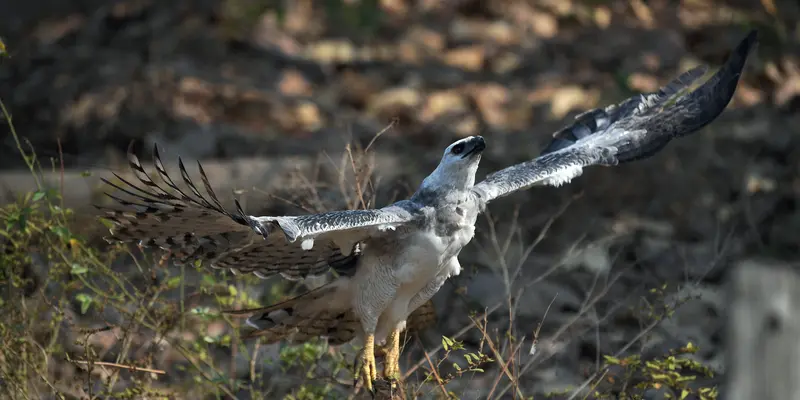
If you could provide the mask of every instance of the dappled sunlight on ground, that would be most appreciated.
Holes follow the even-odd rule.
[[[569,392],[604,370],[602,355],[616,355],[617,375],[597,387],[614,394],[626,383],[618,372],[624,355],[655,359],[690,342],[698,347],[691,357],[717,373],[724,373],[720,287],[733,265],[762,262],[797,263],[800,185],[800,5],[790,0],[728,1],[399,0],[324,2],[313,1],[273,2],[264,0],[178,1],[133,0],[77,6],[41,1],[17,2],[0,13],[0,32],[10,57],[0,57],[0,98],[13,114],[16,130],[34,149],[53,191],[29,196],[25,208],[5,208],[6,231],[25,222],[39,228],[7,239],[22,253],[5,254],[31,280],[12,291],[31,308],[14,310],[20,326],[30,327],[30,342],[46,350],[47,367],[39,371],[59,390],[77,396],[110,387],[119,392],[147,386],[185,398],[199,395],[246,398],[287,393],[306,399],[348,394],[353,349],[334,350],[320,344],[301,347],[262,346],[234,339],[241,321],[220,318],[218,308],[265,305],[303,288],[188,266],[183,269],[133,248],[135,258],[104,248],[91,204],[99,199],[99,179],[124,169],[128,144],[146,161],[155,142],[171,172],[180,155],[190,168],[201,159],[223,204],[242,197],[249,212],[279,214],[359,205],[352,184],[371,176],[376,186],[360,186],[377,206],[408,195],[437,163],[445,146],[457,138],[480,133],[488,141],[479,175],[534,157],[557,130],[581,112],[654,90],[695,65],[708,64],[714,71],[750,28],[759,28],[760,45],[749,61],[732,102],[720,118],[692,137],[677,140],[652,159],[615,168],[593,168],[564,188],[535,189],[495,202],[462,255],[463,273],[433,298],[439,319],[434,329],[409,339],[400,363],[416,386],[443,354],[442,334],[463,341],[464,350],[447,350],[465,367],[464,352],[514,360],[511,373],[496,363],[481,364],[484,373],[460,371],[443,361],[440,379],[461,398],[518,391],[524,395]],[[34,188],[13,138],[0,140],[0,198],[7,204]],[[44,205],[58,190],[77,216]],[[443,386],[428,384],[418,391],[430,397],[441,393]],[[72,222],[53,222],[36,212],[46,209]],[[352,156],[369,145],[369,163],[359,164]],[[31,317],[34,311],[62,320],[52,325]],[[697,379],[708,388],[720,382],[717,375]],[[528,355],[534,331],[540,354]],[[89,367],[66,359],[112,363]],[[469,315],[492,310],[482,324]],[[427,361],[420,349],[439,350]],[[130,365],[156,370],[145,372],[124,369]],[[659,391],[678,387],[659,380]],[[636,383],[654,378],[639,374]]]

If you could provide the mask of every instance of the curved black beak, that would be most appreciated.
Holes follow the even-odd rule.
[[[470,156],[480,154],[486,148],[485,139],[481,136],[475,136],[468,140],[465,144],[468,150],[462,154],[462,159]]]

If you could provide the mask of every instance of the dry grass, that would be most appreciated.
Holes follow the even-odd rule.
[[[153,254],[121,246],[100,246],[94,238],[80,235],[77,217],[61,204],[61,191],[45,189],[39,177],[42,170],[63,171],[62,158],[42,159],[18,136],[5,105],[2,110],[18,149],[39,189],[0,209],[0,266],[0,396],[12,399],[57,398],[272,398],[303,399],[354,398],[350,366],[355,353],[352,347],[331,348],[321,341],[298,346],[265,346],[256,341],[239,340],[239,320],[230,319],[219,310],[263,306],[302,289],[279,282],[259,280],[195,266],[175,267]],[[409,398],[454,398],[527,399],[539,394],[526,383],[536,371],[556,362],[581,337],[596,336],[594,361],[583,373],[582,384],[546,395],[553,399],[636,398],[649,389],[669,389],[679,398],[687,393],[709,400],[716,397],[716,383],[693,383],[714,374],[689,357],[698,348],[687,343],[664,354],[644,357],[641,344],[690,297],[668,295],[699,283],[700,277],[672,288],[638,286],[623,297],[609,299],[610,294],[633,266],[612,256],[613,271],[595,271],[577,309],[566,318],[553,320],[550,305],[533,326],[518,323],[526,293],[564,269],[569,259],[556,260],[531,274],[532,256],[571,203],[564,203],[530,240],[528,223],[514,213],[497,221],[488,213],[473,244],[505,289],[501,301],[488,307],[463,306],[473,311],[458,330],[432,332],[437,341],[407,337],[404,352],[409,358],[404,372],[405,392]],[[374,148],[380,145],[380,133],[366,147],[353,140],[339,159],[322,154],[319,170],[335,170],[339,180],[331,181],[314,174],[297,174],[288,195],[270,193],[271,198],[314,213],[333,208],[375,208],[382,183],[374,167]],[[631,309],[646,310],[639,318],[640,330],[612,352],[601,352],[602,328]],[[601,25],[608,5],[570,2],[562,19]],[[575,252],[634,236],[630,230],[595,241],[578,238],[573,245]],[[643,24],[655,23],[646,1],[623,2]],[[791,68],[784,65],[771,75],[776,84],[796,81]],[[533,21],[556,3],[542,2],[546,6],[527,8]],[[227,15],[233,20],[252,16],[230,8]],[[397,191],[381,199],[405,197],[408,193]],[[718,257],[728,251],[725,235]],[[774,10],[774,1],[763,1],[763,8]],[[7,51],[0,41],[0,57]],[[555,90],[552,101],[564,94]],[[558,293],[549,302],[557,304]],[[235,30],[236,23],[223,28]]]
[[[71,231],[73,214],[59,206],[59,192],[42,190],[31,194],[0,210],[5,229],[0,230],[6,250],[2,257],[4,296],[0,298],[4,319],[0,324],[0,378],[7,398],[189,398],[267,398],[280,393],[290,399],[352,398],[348,362],[353,349],[331,349],[321,342],[279,349],[278,367],[268,371],[260,365],[270,363],[258,342],[245,343],[238,339],[239,321],[229,319],[219,310],[255,306],[281,297],[282,285],[255,296],[248,286],[261,284],[249,277],[235,277],[208,269],[188,267],[172,268],[168,262],[122,246],[93,247]],[[523,247],[519,227],[512,223],[504,235],[488,215],[488,233],[477,242],[482,251],[489,253],[506,287],[506,300],[469,317],[470,323],[454,334],[442,336],[441,345],[423,351],[422,357],[405,372],[406,392],[410,398],[470,398],[470,390],[457,383],[485,377],[487,399],[530,398],[519,382],[530,369],[550,358],[575,333],[573,325],[596,313],[593,305],[606,294],[603,289],[587,299],[575,317],[544,338],[537,328],[530,337],[516,330],[515,313],[521,293],[562,266],[557,264],[524,285],[514,285],[525,262],[548,231],[554,220],[570,206],[566,204],[544,227],[535,241]],[[328,159],[339,171],[338,189],[347,208],[374,207],[376,186],[369,149],[352,146],[338,162]],[[628,346],[596,366],[597,370],[568,398],[588,398],[613,365],[640,366],[639,360],[619,359]],[[307,177],[298,177],[300,198],[309,199],[305,207],[315,212],[329,205],[320,196],[320,185]],[[41,162],[19,142],[19,149],[36,179]],[[635,385],[678,385],[683,375],[673,376],[674,383],[653,378],[657,371]],[[477,331],[481,339],[477,348],[471,348],[458,338],[471,331]],[[507,309],[506,326],[490,326],[488,316]],[[629,345],[639,341],[665,315],[659,314]],[[676,305],[666,305],[661,312],[668,313]],[[616,278],[612,277],[604,286],[609,289]],[[678,363],[672,354],[665,362]]]

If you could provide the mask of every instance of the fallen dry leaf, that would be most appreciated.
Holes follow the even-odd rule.
[[[776,180],[754,173],[750,173],[747,177],[746,186],[748,193],[754,194],[760,192],[770,192],[774,191],[777,186]]]
[[[519,34],[515,28],[507,22],[502,20],[496,21],[489,21],[476,19],[460,18],[454,20],[450,27],[450,34],[453,40],[458,41],[478,41],[489,40],[494,43],[501,45],[511,45],[519,42]]]
[[[381,92],[371,98],[367,105],[367,112],[380,118],[391,118],[401,113],[401,110],[413,109],[417,108],[422,101],[422,96],[417,89],[406,87],[398,87],[389,89]]]
[[[480,71],[483,67],[485,56],[485,49],[482,44],[461,47],[447,52],[445,56],[445,62],[449,65],[465,69],[471,71]]]
[[[599,96],[598,92],[594,90],[586,90],[576,85],[568,85],[557,89],[553,95],[551,101],[551,113],[555,118],[560,119],[564,117],[570,112],[574,110],[583,110],[595,107]]]
[[[507,116],[505,108],[509,97],[508,89],[501,84],[493,83],[472,86],[469,91],[482,117],[488,124],[496,126],[506,126]]]
[[[773,81],[776,85],[776,89],[774,93],[774,100],[777,105],[782,106],[786,104],[795,97],[800,95],[800,65],[795,61],[788,58],[783,58],[780,70],[775,63],[771,62],[767,63],[765,67],[765,73],[769,79]]]
[[[289,55],[299,56],[302,52],[303,48],[296,40],[281,29],[274,13],[267,13],[262,16],[254,27],[249,37],[251,42],[256,46],[266,49],[277,49]]]
[[[647,74],[636,72],[638,73],[632,73],[628,78],[627,83],[629,87],[638,91],[643,92],[653,92],[659,89],[660,85],[657,78],[655,76]]]
[[[662,63],[661,60],[661,56],[654,52],[645,52],[641,57],[643,64],[647,68],[651,71],[656,71],[660,68]]]
[[[315,131],[323,127],[323,120],[319,109],[314,103],[308,102],[303,102],[295,108],[295,114],[297,118],[297,121],[301,128],[306,131]]]
[[[380,7],[385,13],[390,15],[394,18],[402,18],[408,15],[409,8],[407,2],[403,0],[380,0]]]
[[[558,32],[559,26],[558,21],[555,16],[551,15],[551,14],[534,10],[531,12],[530,19],[530,26],[532,31],[537,35],[544,38],[553,38]]]
[[[505,74],[509,72],[514,70],[519,67],[522,61],[522,56],[513,51],[507,51],[493,57],[489,60],[491,69],[494,73],[501,74]]]
[[[608,7],[604,6],[599,6],[594,9],[593,16],[594,20],[598,27],[602,29],[606,29],[610,25],[612,17],[611,11]]]
[[[639,20],[645,28],[650,29],[654,27],[655,23],[652,12],[649,6],[642,0],[628,0],[634,13]]]
[[[777,8],[775,4],[774,0],[761,0],[761,3],[765,10],[770,14],[774,16],[777,14]]]
[[[764,93],[762,89],[752,86],[745,81],[740,81],[734,94],[735,96],[734,100],[736,104],[740,104],[749,107],[763,102],[764,98]]]
[[[306,1],[295,1],[293,2],[287,2],[284,12],[282,27],[288,34],[295,36],[304,33],[308,33],[313,30],[316,25],[320,25],[314,23],[315,11],[312,2]]]
[[[384,90],[385,81],[378,76],[361,74],[350,70],[347,70],[340,74],[338,80],[330,93],[345,103],[360,105],[365,105],[371,102],[371,99],[379,93]]]
[[[437,52],[444,50],[446,43],[445,36],[433,30],[420,26],[416,26],[409,29],[404,38],[403,42],[408,42],[416,46]]]
[[[468,103],[461,93],[454,90],[445,90],[430,94],[427,98],[420,116],[420,120],[424,122],[430,122],[441,115],[449,113],[464,112],[468,111]]]
[[[310,96],[312,93],[312,87],[310,82],[299,72],[292,69],[282,71],[282,75],[278,84],[278,88],[281,93],[292,96]]]
[[[331,64],[342,61],[349,61],[355,59],[356,50],[354,46],[350,41],[344,40],[325,40],[311,44],[302,51],[305,58],[314,60],[323,64]]]
[[[523,26],[526,32],[531,32],[537,36],[545,38],[553,38],[557,33],[559,28],[557,17],[553,14],[549,12],[545,12],[534,8],[528,4],[518,2],[514,2],[509,8],[509,14],[516,24]],[[563,1],[559,3],[569,3]]]
[[[63,37],[82,28],[85,23],[85,18],[79,14],[73,14],[58,20],[41,22],[37,27],[36,25],[33,35],[41,44],[45,45],[54,43]]]
[[[461,137],[465,137],[474,135],[478,133],[479,123],[477,118],[473,115],[469,115],[464,118],[459,118],[452,128],[455,133]]]

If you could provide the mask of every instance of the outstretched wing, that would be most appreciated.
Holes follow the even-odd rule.
[[[120,195],[106,193],[123,208],[97,206],[106,213],[104,218],[112,222],[111,235],[105,238],[109,242],[137,243],[145,247],[156,246],[171,252],[179,264],[198,260],[209,261],[214,268],[228,268],[236,273],[252,273],[264,278],[278,273],[291,280],[324,273],[333,268],[351,268],[359,254],[359,243],[367,238],[415,221],[421,215],[415,204],[409,201],[402,201],[381,209],[336,211],[309,215],[273,217],[258,217],[246,215],[237,201],[237,213],[228,212],[220,203],[199,163],[198,168],[207,197],[202,195],[191,179],[180,157],[179,164],[181,176],[192,195],[178,187],[167,173],[156,147],[153,154],[155,168],[164,186],[158,184],[147,173],[135,155],[129,153],[129,165],[141,185],[136,185],[116,174],[117,184],[103,178],[106,184],[116,189]]]
[[[691,86],[706,73],[706,67],[697,67],[682,74],[657,92],[633,97],[619,104],[602,109],[595,109],[579,115],[573,124],[555,133],[553,140],[540,156],[535,159],[490,174],[485,180],[475,185],[473,189],[484,204],[496,198],[537,185],[561,185],[580,175],[584,167],[595,165],[609,166],[650,157],[659,151],[673,138],[691,134],[716,119],[729,103],[737,86],[739,78],[749,53],[757,41],[757,31],[752,31],[734,50],[724,65],[709,79],[697,88]]]

